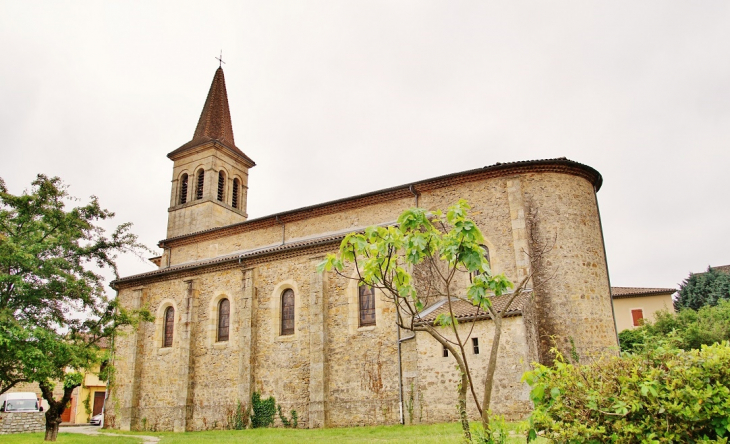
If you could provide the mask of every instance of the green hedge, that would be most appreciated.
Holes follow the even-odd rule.
[[[524,379],[532,386],[531,396],[536,408],[531,417],[531,436],[538,434],[560,443],[658,443],[709,442],[726,443],[730,433],[730,344],[724,342],[688,351],[661,346],[640,354],[605,359],[590,365],[575,366],[566,363],[560,355],[552,368],[540,365],[533,371],[525,373]]]

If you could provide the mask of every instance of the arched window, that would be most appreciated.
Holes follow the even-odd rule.
[[[188,183],[188,175],[184,173],[180,180],[180,190],[179,203],[184,205],[187,201]]]
[[[225,341],[229,341],[229,333],[230,311],[230,303],[228,299],[222,299],[219,304],[218,311],[218,327],[217,340],[218,342]]]
[[[218,180],[217,200],[222,202],[224,200],[225,180],[225,174],[223,171],[219,171]]]
[[[173,342],[174,320],[174,311],[173,307],[168,307],[165,311],[164,326],[164,330],[163,347],[171,347]]]
[[[360,326],[369,326],[376,325],[374,288],[362,284],[359,288],[359,322]]]
[[[231,204],[233,208],[238,208],[240,182],[238,178],[233,179],[232,199]]]
[[[195,197],[197,199],[202,199],[203,195],[204,179],[204,170],[202,169],[198,171],[197,176],[196,194]]]
[[[480,244],[480,245],[484,250],[484,257],[490,265],[490,269],[491,268],[491,264],[489,248],[485,245],[484,244]],[[472,278],[478,276],[476,275],[481,274],[477,271],[476,271],[471,274],[470,279],[470,283]]]
[[[294,321],[295,309],[294,302],[295,302],[293,289],[287,289],[282,293],[281,300],[281,335],[290,335],[294,334]]]

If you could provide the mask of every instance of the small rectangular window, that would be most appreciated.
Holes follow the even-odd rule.
[[[477,355],[479,354],[479,347],[478,338],[472,338],[473,350],[474,354]]]
[[[631,311],[633,323],[633,326],[640,326],[644,324],[643,310],[641,309],[633,309]]]
[[[444,345],[443,348],[443,357],[447,357],[449,356],[449,352],[447,348]]]

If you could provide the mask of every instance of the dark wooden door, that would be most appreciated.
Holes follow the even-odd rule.
[[[71,422],[71,418],[73,402],[74,399],[73,396],[64,410],[61,415],[61,421],[64,422]]]
[[[96,415],[101,413],[104,403],[105,396],[105,392],[95,392],[94,394],[94,398],[93,411],[92,416],[96,416]]]

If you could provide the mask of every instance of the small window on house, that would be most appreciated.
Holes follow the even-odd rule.
[[[478,338],[472,338],[473,352],[476,355],[480,354],[479,353],[479,345]]]
[[[232,198],[231,204],[233,208],[238,208],[239,195],[239,191],[240,183],[239,179],[235,178],[233,181]]]
[[[204,169],[203,171],[202,169],[198,171],[197,176],[196,194],[195,197],[197,199],[202,199],[203,197],[204,179]]]
[[[187,174],[183,174],[181,178],[180,190],[179,203],[184,205],[187,201],[188,183],[188,176]]]
[[[229,340],[229,333],[230,311],[230,303],[228,299],[222,299],[219,304],[218,315],[218,326],[217,341],[220,342]]]
[[[224,200],[225,180],[225,173],[222,171],[220,171],[218,177],[218,185],[217,196],[217,200],[222,202]]]
[[[359,322],[360,326],[376,326],[374,288],[362,284],[359,288]]]
[[[174,316],[174,311],[173,307],[168,307],[165,312],[164,325],[164,330],[163,347],[171,347],[173,342]]]
[[[631,311],[633,323],[633,326],[640,326],[644,324],[643,309],[633,309]]]
[[[294,293],[292,289],[287,289],[282,293],[281,300],[281,335],[290,335],[294,334],[294,317],[295,313],[294,300]]]
[[[444,357],[448,357],[449,355],[449,350],[445,347],[447,346],[443,346],[442,356]]]

